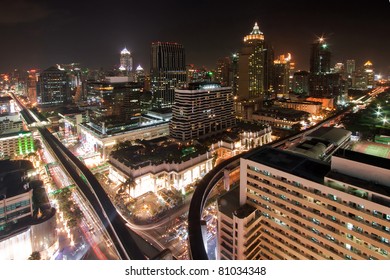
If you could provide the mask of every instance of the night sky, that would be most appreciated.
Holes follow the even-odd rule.
[[[80,62],[82,67],[107,69],[119,65],[119,52],[126,46],[132,53],[135,67],[139,64],[149,72],[151,42],[156,41],[178,42],[184,45],[186,51],[187,63],[214,69],[218,58],[223,57],[240,50],[244,36],[250,33],[256,21],[268,42],[272,44],[276,55],[290,52],[296,64],[296,69],[308,70],[309,66],[310,45],[315,38],[322,35],[326,38],[332,52],[332,64],[354,58],[358,65],[371,59],[377,72],[390,73],[390,4],[388,0],[342,0],[334,1],[308,0],[286,1],[276,0],[238,1],[233,5],[227,1],[196,0],[190,1],[167,0],[153,1],[143,0],[111,1],[71,0],[18,0],[6,1],[2,0],[0,8],[0,73],[9,71],[15,68],[24,69],[38,68],[43,69],[57,63]]]

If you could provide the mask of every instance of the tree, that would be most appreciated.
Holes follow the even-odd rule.
[[[34,251],[34,253],[33,251],[28,259],[29,260],[41,260],[41,257],[40,252],[36,251]]]
[[[133,190],[134,191],[136,187],[136,183],[134,179],[131,177],[129,177],[129,179],[128,177],[124,183],[125,188],[127,188],[129,193],[129,196]]]

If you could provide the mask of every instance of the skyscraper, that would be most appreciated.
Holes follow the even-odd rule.
[[[367,61],[364,65],[364,76],[365,74],[367,88],[373,88],[374,84],[374,74],[373,65],[371,61]]]
[[[153,42],[151,46],[151,88],[153,95],[153,106],[158,108],[161,107],[172,107],[174,101],[175,87],[180,84],[186,83],[187,79],[186,69],[185,52],[183,45],[177,43],[167,42]]]
[[[309,93],[310,97],[323,98],[331,98],[335,101],[344,93],[343,84],[344,84],[341,73],[331,73],[331,53],[328,45],[323,37],[321,37],[314,42],[311,46],[310,65]]]
[[[293,80],[292,89],[294,93],[304,96],[307,96],[309,92],[309,72],[305,71],[297,71],[299,72],[295,72],[293,76]]]
[[[131,54],[127,49],[126,47],[121,51],[120,56],[120,68],[118,68],[122,71],[126,71],[127,76],[133,69],[133,59]]]
[[[37,84],[37,101],[39,105],[44,106],[54,106],[61,105],[66,103],[71,102],[71,97],[70,90],[69,79],[68,75],[65,70],[62,70],[57,67],[53,66],[45,70],[40,73]]]
[[[291,54],[286,55],[288,56],[282,55],[281,55],[275,60],[274,61],[274,65],[273,70],[274,70],[272,86],[276,94],[285,97],[289,90],[289,82],[290,68]]]
[[[239,55],[239,84],[238,93],[239,99],[254,99],[263,97],[265,88],[264,87],[265,71],[264,67],[265,63],[265,47],[264,36],[256,22],[252,31],[252,32],[244,37],[244,44]]]
[[[355,72],[355,60],[354,60],[350,59],[352,60],[347,60],[346,65],[346,71],[349,77],[350,76]]]
[[[310,66],[310,73],[313,74],[328,73],[330,72],[331,64],[331,53],[327,44],[325,41],[325,39],[321,37],[315,42],[311,45]]]

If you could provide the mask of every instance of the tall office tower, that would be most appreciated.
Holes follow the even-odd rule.
[[[45,70],[40,73],[37,84],[37,101],[39,105],[44,106],[53,106],[62,105],[71,102],[71,97],[70,90],[69,79],[68,75],[65,70],[62,70],[57,67],[53,66]]]
[[[217,60],[216,81],[220,83],[221,83],[222,86],[232,86],[231,83],[232,79],[231,78],[231,62],[230,57],[224,57]]]
[[[233,53],[231,56],[231,71],[230,69],[231,75],[231,83],[232,91],[234,96],[237,96],[238,92],[239,71],[238,68],[239,57],[239,53]]]
[[[321,37],[315,42],[311,45],[310,66],[310,73],[313,74],[321,74],[328,73],[330,72],[331,64],[331,53],[327,44],[325,41],[325,39]]]
[[[31,104],[33,104],[37,102],[37,89],[38,71],[34,69],[30,69],[32,70],[27,71],[28,75],[27,82],[27,96]]]
[[[151,46],[151,90],[153,94],[153,106],[157,108],[162,108],[164,107],[171,108],[174,102],[175,89],[178,85],[186,83],[187,79],[186,71],[185,52],[183,45],[177,43],[165,42],[153,42]]]
[[[355,72],[355,60],[347,60],[346,63],[346,71],[349,77],[350,76]]]
[[[265,55],[265,45],[263,33],[259,30],[259,26],[255,22],[252,32],[244,37],[244,44],[239,55],[239,76],[238,97],[242,100],[259,99],[264,99],[265,88],[264,87],[265,71],[264,67],[266,58]]]
[[[365,74],[367,88],[373,88],[374,86],[374,76],[373,63],[372,65],[371,61],[367,61],[364,65],[363,67],[364,69],[364,76]]]
[[[202,83],[190,83],[187,88],[175,89],[175,102],[172,108],[172,117],[169,128],[170,136],[183,141],[206,137],[232,127],[235,125],[235,118],[233,110],[233,95],[230,87],[223,87],[218,83],[211,83],[206,82]]]
[[[309,89],[309,95],[313,97],[320,98],[331,98],[335,99],[339,98],[343,91],[341,88],[342,86],[342,77],[340,73],[331,73],[331,53],[325,39],[321,37],[313,43],[311,47],[310,66]]]
[[[273,79],[272,86],[274,91],[278,97],[287,97],[287,95],[289,91],[289,84],[290,68],[291,54],[286,55],[288,56],[282,55],[280,55],[275,61],[274,59],[273,75]]]
[[[143,85],[145,85],[145,72],[143,68],[142,69],[141,65],[138,65],[138,66],[135,71],[135,82],[139,83]]]
[[[120,56],[120,68],[118,68],[122,71],[125,71],[127,75],[132,72],[133,68],[133,59],[131,54],[127,49],[126,47],[121,51]]]
[[[247,241],[243,243],[244,252],[258,251],[260,259],[368,259],[389,260],[390,220],[390,196],[387,190],[390,186],[390,160],[342,149],[332,156],[331,164],[316,160],[287,151],[267,147],[253,155],[241,158],[240,165],[240,186],[239,207],[247,205],[254,207],[245,214],[252,214],[254,208],[261,213],[261,216],[252,215],[250,222],[236,232],[231,231],[231,235],[235,235]],[[254,244],[247,237],[252,231],[251,225],[259,223],[255,230],[260,240]],[[224,253],[231,253],[230,259],[234,257],[236,243],[229,242],[233,239],[228,237],[220,241],[219,249],[222,242],[230,244],[231,250]],[[243,259],[250,259],[253,255],[244,254]]]
[[[272,79],[273,54],[273,50],[271,46],[265,42],[263,33],[259,29],[259,27],[256,22],[251,33],[244,37],[244,44],[239,54],[238,65],[238,88],[235,100],[235,108],[236,116],[241,119],[251,120],[253,112],[259,109],[263,105],[263,101],[269,99],[269,92]]]

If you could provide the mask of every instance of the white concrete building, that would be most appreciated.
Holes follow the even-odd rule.
[[[390,160],[340,149],[329,164],[283,150],[265,148],[254,155],[240,159],[240,185],[239,206],[248,204],[260,211],[263,217],[255,219],[261,223],[259,230],[260,241],[255,245],[261,259],[369,259],[388,260],[390,249]],[[248,232],[245,228],[237,233],[244,243]],[[249,259],[256,255],[243,254],[241,259]]]

